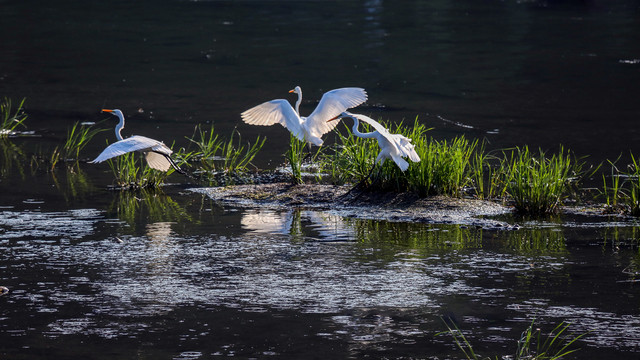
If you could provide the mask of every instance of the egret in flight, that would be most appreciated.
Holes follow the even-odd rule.
[[[381,150],[376,159],[376,164],[382,164],[387,159],[392,159],[403,172],[408,169],[409,163],[403,158],[407,158],[414,162],[419,162],[420,158],[415,150],[415,145],[412,144],[410,139],[400,134],[392,134],[381,124],[367,116],[359,114],[353,114],[345,111],[335,118],[328,121],[332,121],[341,118],[349,118],[353,119],[354,123],[352,130],[353,134],[361,138],[376,138],[379,146]],[[358,131],[359,121],[363,121],[373,127],[376,131],[365,133]]]
[[[166,172],[171,166],[180,174],[187,175],[184,171],[180,169],[170,157],[173,151],[162,142],[142,136],[135,135],[125,139],[122,138],[121,131],[125,125],[125,121],[124,116],[121,110],[117,109],[112,110],[103,108],[102,112],[107,112],[118,117],[119,121],[115,128],[116,137],[118,141],[110,145],[95,159],[89,163],[99,163],[114,157],[122,155],[134,151],[138,151],[143,153],[148,164],[151,168]]]
[[[331,123],[327,120],[335,118],[347,109],[355,107],[367,101],[367,95],[364,89],[352,87],[336,89],[326,92],[313,112],[307,117],[300,117],[299,109],[302,99],[302,89],[297,86],[288,93],[296,93],[298,98],[294,109],[286,99],[276,99],[263,103],[243,112],[241,116],[244,122],[253,125],[269,126],[278,123],[285,127],[299,140],[318,146],[323,144],[322,136],[336,127],[337,121]]]

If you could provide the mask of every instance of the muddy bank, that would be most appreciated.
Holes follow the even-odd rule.
[[[425,198],[420,198],[414,194],[408,193],[399,194],[391,193],[349,192],[350,186],[310,184],[293,185],[286,183],[275,183],[271,184],[246,185],[191,189],[192,191],[206,194],[213,199],[228,205],[246,207],[267,207],[273,209],[285,209],[293,207],[326,211],[340,216],[401,222],[443,223],[470,226],[493,230],[514,229],[519,226],[488,218],[487,217],[512,212],[510,208],[494,202],[469,199],[458,199],[441,196]]]

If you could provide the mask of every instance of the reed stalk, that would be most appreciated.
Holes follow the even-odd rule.
[[[5,97],[0,102],[0,137],[8,137],[16,134],[15,129],[19,126],[26,127],[24,123],[28,116],[24,113],[23,106],[26,98],[22,99],[15,110],[12,109],[12,100]]]
[[[586,335],[587,333],[580,334],[571,338],[564,336],[570,325],[563,322],[558,325],[547,335],[543,337],[541,329],[535,327],[534,320],[530,324],[522,333],[517,345],[516,354],[503,356],[495,356],[494,359],[508,358],[516,360],[556,360],[564,357],[579,350],[569,348],[575,345],[578,340]],[[463,353],[466,359],[474,359],[472,360],[486,359],[490,360],[493,357],[480,357],[480,355],[476,354],[469,340],[455,324],[443,320],[448,330],[437,335],[450,334],[457,346]]]

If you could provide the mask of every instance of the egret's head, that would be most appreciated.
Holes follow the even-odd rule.
[[[114,110],[108,109],[102,109],[102,112],[106,112],[111,113],[111,114],[119,117],[123,117],[123,114],[121,110],[117,109],[112,109]]]
[[[289,93],[292,93],[301,94],[301,90],[300,86],[296,86],[295,88],[289,91]]]

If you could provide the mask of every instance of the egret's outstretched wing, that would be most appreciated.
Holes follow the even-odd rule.
[[[367,100],[367,95],[365,90],[361,88],[349,87],[331,90],[325,93],[322,97],[318,105],[312,113],[307,118],[305,125],[309,132],[319,137],[333,129],[337,125],[338,121],[327,121],[339,115],[346,110],[357,106],[363,103]]]
[[[288,101],[283,99],[275,99],[256,106],[241,113],[241,117],[245,123],[253,125],[268,126],[278,123],[285,127],[299,139],[304,142],[304,135],[301,124],[301,120],[299,116]]]
[[[111,158],[135,151],[154,151],[168,156],[172,153],[171,149],[159,141],[142,136],[134,136],[118,141],[110,145],[95,159],[90,163],[99,163]]]

